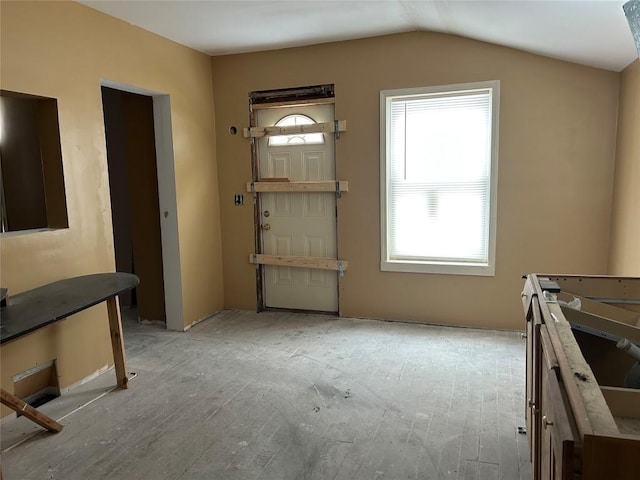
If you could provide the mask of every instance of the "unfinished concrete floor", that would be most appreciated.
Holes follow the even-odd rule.
[[[1,456],[5,480],[76,479],[147,479],[151,480],[248,479],[298,480],[307,479],[530,479],[526,437],[515,432],[524,422],[524,344],[518,333],[279,313],[225,311],[183,333],[166,332],[159,327],[124,322],[129,370],[137,373],[128,390],[114,390],[65,418],[60,434],[39,433]],[[2,425],[4,450],[20,428],[35,429],[23,417]],[[101,376],[91,394],[95,396],[116,383],[112,371]],[[77,407],[72,391],[42,411]]]

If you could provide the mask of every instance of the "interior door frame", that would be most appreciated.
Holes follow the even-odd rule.
[[[254,91],[249,93],[249,127],[258,127],[258,110],[310,106],[330,103],[335,104],[335,92],[334,83],[314,86],[288,88],[273,90]],[[339,288],[338,291],[338,312],[325,312],[267,307],[265,303],[264,286],[264,265],[256,263],[256,296],[257,312],[268,311],[293,311],[305,313],[320,313],[339,314]],[[254,251],[258,254],[263,254],[263,239],[261,227],[261,208],[260,195],[254,193]],[[255,182],[259,180],[259,166],[258,143],[255,137],[250,137],[251,149],[251,159],[252,181]],[[336,231],[336,250],[337,248],[337,229]],[[336,230],[337,228],[337,216],[336,218]]]
[[[166,329],[174,331],[184,331],[183,306],[180,255],[177,216],[177,204],[170,98],[169,94],[154,91],[101,78],[100,87],[106,87],[122,91],[151,97],[153,102],[154,132],[155,140],[159,209],[161,213],[160,222],[166,319]]]

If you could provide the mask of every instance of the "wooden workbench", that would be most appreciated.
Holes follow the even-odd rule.
[[[15,340],[30,333],[102,302],[106,301],[107,305],[109,326],[117,383],[119,388],[127,388],[128,382],[121,321],[117,301],[117,295],[136,287],[140,281],[137,276],[127,273],[103,273],[65,279],[21,293],[9,298],[8,305],[0,309],[0,345]],[[50,431],[57,432],[62,429],[62,425],[1,388],[0,401],[15,411],[20,413]]]

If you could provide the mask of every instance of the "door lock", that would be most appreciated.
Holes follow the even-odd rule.
[[[264,217],[268,217],[270,216],[270,212],[267,210],[266,209],[263,213]]]
[[[261,226],[262,230],[266,231],[270,230],[271,227],[270,224],[266,223],[268,224],[264,224]]]

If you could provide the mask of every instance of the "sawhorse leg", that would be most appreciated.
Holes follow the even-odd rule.
[[[107,299],[107,301],[110,335],[112,346],[117,383],[118,387],[124,389],[128,388],[128,379],[126,369],[125,351],[124,346],[122,324],[116,296]]]
[[[13,410],[23,415],[32,421],[52,432],[60,432],[64,426],[47,416],[12,394],[0,388],[1,394],[0,399],[1,403],[7,406]]]

